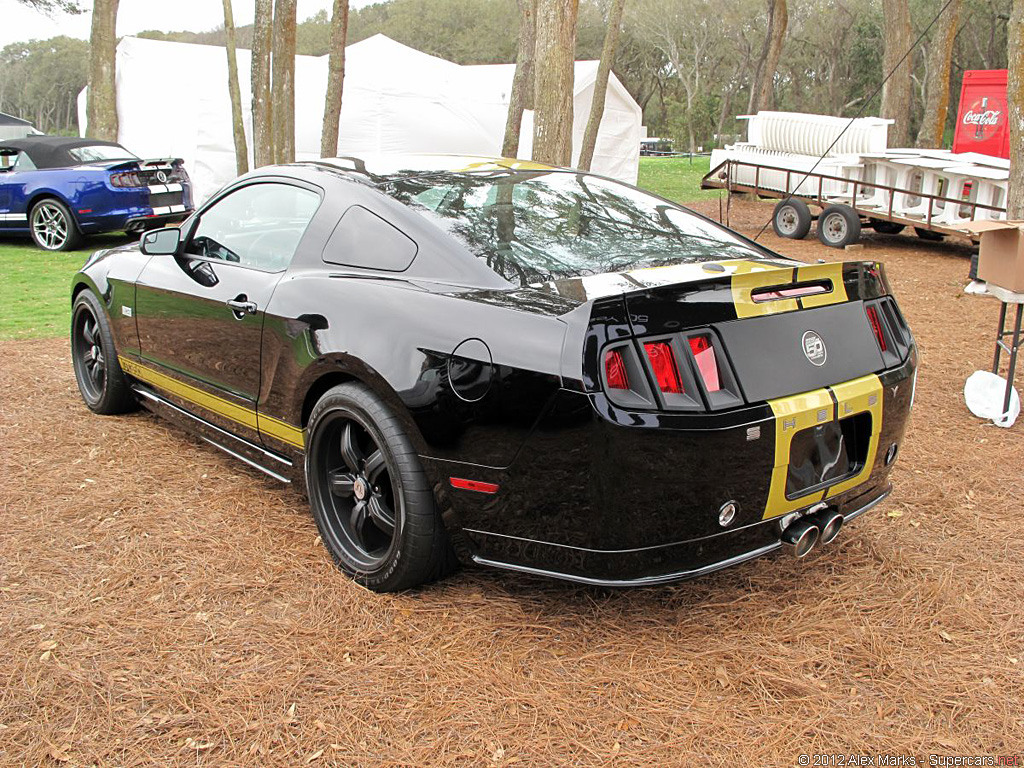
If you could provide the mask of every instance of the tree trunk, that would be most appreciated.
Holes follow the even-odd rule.
[[[330,37],[330,50],[328,66],[328,79],[322,132],[321,149],[321,157],[335,157],[338,153],[340,123],[345,67],[345,50],[347,35],[349,4],[348,0],[334,0]]]
[[[574,61],[578,0],[538,0],[536,19],[536,44],[534,90],[535,105],[533,151],[533,159],[539,162],[559,166],[570,166],[572,158]]]
[[[908,0],[882,0],[884,15],[884,37],[883,76],[894,73],[883,87],[882,94],[881,117],[895,120],[888,133],[888,143],[890,147],[907,147],[910,143],[910,123],[912,94],[911,85],[911,72],[912,60],[909,56],[896,68],[897,63],[907,54],[912,43],[912,32],[909,15]]]
[[[760,57],[756,66],[747,110],[749,114],[755,114],[758,110],[770,108],[773,100],[774,82],[788,25],[788,10],[786,0],[767,0],[768,22]]]
[[[1007,211],[1007,218],[1013,220],[1024,220],[1024,0],[1013,0],[1011,15],[1007,28],[1007,44],[1009,77],[1007,97],[1010,126],[1011,165]]]
[[[271,54],[273,19],[273,0],[256,0],[252,48],[252,62],[251,69],[254,166],[259,167],[272,164],[274,160],[274,148],[270,91],[271,79]]]
[[[111,141],[118,141],[118,120],[116,98],[116,23],[119,0],[94,0],[90,45],[90,68],[87,107],[88,132],[90,137]]]
[[[233,135],[236,158],[236,171],[239,176],[248,172],[248,151],[243,121],[236,55],[235,32],[231,0],[223,0],[227,56],[228,60],[228,85],[232,114]]]
[[[605,106],[607,87],[612,64],[614,60],[625,2],[625,0],[613,0],[609,12],[608,23],[595,83],[590,113],[584,135],[578,167],[583,170],[590,171],[598,137],[598,133]]]
[[[942,148],[950,98],[950,74],[953,51],[962,4],[962,0],[953,0],[949,7],[937,22],[928,53],[925,104],[922,122],[917,138],[917,146],[923,148]]]
[[[523,109],[533,108],[534,67],[536,40],[536,0],[517,0],[520,14],[516,66],[511,90],[509,108],[501,151],[502,157],[513,158],[518,156]]]
[[[295,161],[295,69],[297,0],[276,0],[274,11],[273,36],[273,63],[272,96],[274,147],[274,163],[290,163]]]

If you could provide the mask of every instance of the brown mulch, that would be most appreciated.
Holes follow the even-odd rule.
[[[1006,431],[969,415],[961,393],[967,375],[990,364],[997,304],[962,294],[970,252],[961,245],[923,246],[915,237],[870,237],[863,250],[837,254],[812,241],[778,241],[769,231],[763,242],[802,259],[866,258],[884,261],[921,348],[922,362],[916,405],[889,502],[850,525],[837,542],[799,562],[780,555],[674,587],[605,592],[492,571],[466,570],[431,588],[397,596],[377,596],[354,585],[330,565],[303,498],[148,414],[103,419],[89,414],[76,393],[66,340],[0,342],[0,765],[642,765],[711,764],[729,758],[750,765],[796,765],[800,752],[1003,754],[1024,751],[1024,537],[1020,534],[1024,495],[1024,421]],[[733,225],[757,228],[770,208],[744,202],[733,209]]]

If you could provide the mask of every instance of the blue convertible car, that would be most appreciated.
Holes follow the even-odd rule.
[[[78,246],[85,235],[114,231],[139,232],[172,224],[186,218],[193,210],[190,181],[180,159],[142,160],[116,143],[86,138],[31,136],[25,138],[0,141],[0,233],[29,234],[40,248],[51,251],[71,250]]]

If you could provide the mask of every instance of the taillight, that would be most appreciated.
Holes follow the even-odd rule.
[[[678,394],[683,394],[684,390],[675,358],[669,343],[665,342],[653,342],[644,345],[645,350],[659,388],[663,393]]]
[[[865,307],[866,314],[879,347],[884,354],[888,350],[884,334],[876,306],[870,305]]]
[[[617,350],[610,350],[606,352],[604,362],[607,386],[611,389],[624,390],[629,390],[629,385],[625,362],[621,351]]]
[[[714,348],[709,336],[705,335],[691,336],[689,341],[697,366],[708,392],[718,392],[721,388],[718,364]]]
[[[139,175],[133,172],[115,173],[110,175],[110,182],[112,186],[121,188],[134,187],[141,187],[146,186]]]

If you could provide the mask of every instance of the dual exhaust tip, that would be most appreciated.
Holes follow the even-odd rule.
[[[801,558],[809,554],[817,544],[826,544],[834,540],[840,531],[844,521],[843,515],[833,510],[823,509],[819,511],[797,520],[785,528],[782,533],[781,540],[796,558]]]

